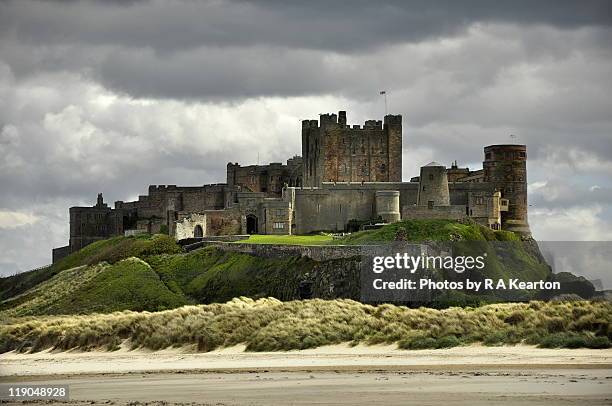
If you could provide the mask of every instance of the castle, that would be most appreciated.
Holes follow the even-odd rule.
[[[95,241],[115,236],[142,233],[167,233],[179,240],[209,236],[241,234],[305,234],[320,231],[345,231],[350,222],[380,221],[389,223],[405,219],[445,218],[458,220],[469,218],[485,226],[518,232],[524,235],[530,234],[527,218],[526,145],[492,145],[484,148],[483,168],[475,171],[453,165],[449,168],[434,162],[422,167],[419,176],[411,178],[409,182],[402,182],[402,115],[386,115],[383,121],[369,120],[363,125],[347,125],[346,112],[341,111],[337,114],[322,114],[319,120],[302,120],[302,157],[296,156],[281,164],[241,166],[237,163],[228,163],[226,183],[199,186],[149,185],[148,193],[131,202],[116,201],[113,208],[105,204],[100,193],[94,207],[70,207],[70,244],[53,250],[53,262]]]

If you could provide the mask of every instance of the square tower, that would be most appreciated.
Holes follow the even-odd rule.
[[[322,114],[319,120],[302,120],[303,185],[318,187],[324,182],[402,182],[402,115],[388,115],[384,117],[384,121],[376,120],[367,120],[363,126],[357,125],[350,126],[346,124],[346,111],[341,111],[337,114]]]

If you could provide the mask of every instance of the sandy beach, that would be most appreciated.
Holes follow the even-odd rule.
[[[382,402],[387,405],[426,404],[474,405],[497,404],[586,404],[595,405],[612,404],[612,350],[569,349],[539,349],[527,346],[505,347],[468,346],[441,350],[403,351],[391,346],[356,346],[337,345],[302,351],[257,353],[244,352],[242,347],[234,347],[206,353],[191,353],[189,348],[154,352],[121,350],[114,352],[43,352],[32,354],[7,353],[0,355],[0,380],[4,383],[42,383],[70,385],[71,404],[127,404],[131,402],[177,404],[188,403],[226,405],[282,405],[291,404],[368,405]]]

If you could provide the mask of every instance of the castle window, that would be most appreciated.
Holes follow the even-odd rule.
[[[285,227],[285,223],[283,222],[274,222],[273,227],[273,228],[277,230],[284,229]]]
[[[426,187],[424,186],[422,186],[422,191],[425,191]]]
[[[429,174],[429,180],[432,181],[434,180],[434,175],[433,174]]]
[[[430,209],[430,210],[434,208],[434,201],[429,200],[428,203],[428,209]]]
[[[380,165],[380,170],[383,174],[386,170],[386,166],[384,163]]]
[[[489,152],[488,151],[485,155],[485,159],[488,160],[492,159],[491,158],[491,153]]]
[[[520,153],[519,151],[519,156],[520,158],[524,158],[526,157],[526,153],[522,151]]]

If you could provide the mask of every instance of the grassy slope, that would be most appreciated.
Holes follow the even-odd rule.
[[[478,225],[474,223],[460,223],[455,221],[438,219],[440,220],[407,220],[391,224],[378,229],[362,231],[351,234],[336,241],[339,244],[349,244],[353,245],[370,244],[385,241],[393,241],[398,231],[404,230],[408,241],[420,242],[427,241],[460,241],[464,240],[471,241],[508,241],[512,240],[517,241],[518,239],[514,233],[503,231],[494,231]]]
[[[108,312],[128,309],[133,310],[162,310],[177,307],[188,303],[184,296],[170,291],[146,262],[134,257],[117,262],[114,266],[104,262],[96,265],[77,267],[61,272],[24,294],[2,303],[9,309],[3,312],[3,316],[26,316],[30,315]]]
[[[39,286],[32,275],[19,275],[1,280],[0,287],[3,293],[13,298],[1,304],[0,309],[10,310],[7,314],[46,314],[100,312],[129,309],[134,310],[155,310],[174,307],[187,303],[223,302],[238,296],[262,297],[271,296],[287,299],[295,298],[299,276],[309,273],[315,265],[314,261],[302,257],[279,258],[264,258],[235,253],[228,253],[212,248],[200,249],[187,254],[177,254],[181,249],[169,236],[119,237],[94,243],[60,261],[45,275],[49,281]],[[423,220],[419,221],[406,221],[386,226],[380,229],[362,232],[337,240],[322,235],[304,236],[252,236],[250,242],[319,244],[328,243],[354,244],[375,243],[393,240],[398,230],[403,227],[409,240],[461,241],[472,240],[466,251],[474,250],[473,241],[508,240],[517,247],[503,247],[507,252],[502,252],[509,260],[502,264],[497,261],[488,262],[488,276],[520,276],[525,280],[524,269],[530,269],[534,279],[545,276],[548,271],[546,265],[538,262],[536,257],[528,253],[512,233],[496,232],[474,224],[464,224],[442,220]],[[99,269],[94,265],[103,261],[117,265],[104,267],[101,275],[91,280],[87,279]],[[142,263],[132,261],[118,264],[120,260],[133,256],[143,259],[151,268],[144,269]],[[448,297],[448,303],[467,303],[462,297]],[[67,269],[82,265],[91,265],[79,271]],[[493,248],[484,245],[476,255]],[[139,292],[147,290],[155,293],[138,296]],[[329,264],[335,269],[339,264]]]
[[[295,286],[288,286],[298,272],[305,272],[313,266],[313,261],[303,257],[273,258],[265,258],[236,253],[228,253],[211,247],[194,251],[184,255],[165,255],[149,258],[149,263],[171,290],[191,298],[197,303],[223,302],[240,295],[255,297],[261,297],[267,295],[283,297],[287,290],[294,290]]]
[[[506,231],[495,231],[471,222],[462,223],[450,220],[407,220],[388,225],[379,229],[357,232],[335,241],[340,244],[359,245],[374,244],[393,241],[400,230],[404,232],[407,240],[413,242],[421,242],[430,241],[451,243],[455,255],[476,256],[487,254],[485,274],[475,272],[463,275],[475,280],[484,277],[493,279],[506,278],[519,278],[524,281],[546,279],[551,275],[550,269],[541,257],[534,242],[522,241],[516,234]],[[459,292],[451,292],[448,298],[450,302],[461,300],[466,296]],[[512,292],[514,300],[529,299],[529,292]],[[444,277],[454,276],[447,273]]]
[[[99,241],[89,245],[78,251],[69,255],[48,268],[27,272],[4,278],[0,278],[0,301],[23,293],[44,281],[49,279],[61,271],[83,265],[94,265],[104,261],[112,264],[120,260],[131,257],[145,258],[151,255],[179,253],[181,249],[171,237],[162,234],[153,236],[143,235],[132,237],[116,237]]]
[[[388,304],[377,306],[366,305],[350,300],[314,300],[283,302],[273,299],[254,300],[242,298],[223,304],[188,306],[162,312],[150,313],[127,312],[78,316],[44,317],[33,319],[18,318],[0,325],[0,353],[12,350],[27,351],[38,351],[49,348],[65,350],[75,348],[86,350],[98,348],[115,349],[124,339],[129,339],[132,346],[156,350],[172,346],[195,345],[199,351],[209,351],[216,348],[244,343],[249,351],[271,351],[301,349],[346,342],[353,343],[396,343],[402,348],[412,349],[449,347],[477,342],[492,345],[526,343],[549,347],[578,347],[609,348],[612,335],[610,326],[612,306],[609,302],[541,302],[497,304],[473,308],[451,308],[439,310],[425,308],[413,309]]]

